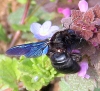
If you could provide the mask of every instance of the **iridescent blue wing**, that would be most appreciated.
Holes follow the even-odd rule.
[[[18,45],[11,48],[6,51],[6,54],[14,56],[18,56],[25,55],[27,57],[37,57],[42,55],[47,54],[48,50],[48,43],[47,42],[49,41],[41,41],[43,42],[30,43],[28,44]]]

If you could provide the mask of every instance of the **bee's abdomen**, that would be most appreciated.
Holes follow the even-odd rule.
[[[62,73],[75,73],[79,71],[80,69],[80,67],[77,62],[72,60],[72,58],[64,53],[54,53],[51,57],[52,64],[56,70]]]

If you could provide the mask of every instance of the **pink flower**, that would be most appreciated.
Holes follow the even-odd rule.
[[[82,69],[78,72],[78,76],[80,76],[80,77],[89,79],[90,77],[87,73],[86,75],[88,68],[88,63],[86,59],[83,59],[85,60],[81,60],[83,61],[79,63],[79,64],[81,68]]]
[[[60,8],[58,8],[58,13],[62,13],[64,16],[65,17],[69,17],[71,15],[71,11],[70,8],[64,8],[66,9]]]
[[[78,6],[81,12],[86,12],[88,9],[88,3],[84,0],[80,0],[78,4]]]

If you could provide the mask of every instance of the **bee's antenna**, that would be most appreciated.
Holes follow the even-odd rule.
[[[80,16],[76,18],[71,22],[70,26],[69,24],[69,30],[73,22],[79,18]]]

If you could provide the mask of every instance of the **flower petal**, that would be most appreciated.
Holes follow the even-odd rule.
[[[85,77],[87,79],[91,78],[90,77],[90,75],[86,74]]]
[[[86,12],[88,9],[88,2],[87,4],[86,0],[80,0],[78,4],[78,6],[81,12]]]
[[[51,21],[47,21],[43,23],[41,27],[42,30],[45,30],[43,29],[47,30],[47,33],[51,26]]]
[[[48,36],[49,36],[50,33],[51,21],[46,21],[46,23],[45,21],[41,27],[39,32],[40,36],[45,36],[43,37]]]
[[[31,23],[30,29],[33,34],[38,34],[39,30],[40,30],[41,24],[37,23],[33,23],[32,25]]]
[[[87,74],[86,75],[88,68],[88,62],[85,60],[83,60],[83,61],[79,63],[79,64],[81,68],[82,69],[78,72],[78,76],[80,76],[84,78]]]
[[[39,34],[35,34],[34,37],[39,40],[44,40],[44,38],[42,38]]]
[[[54,33],[58,31],[59,29],[59,27],[57,26],[51,26],[50,31],[50,32],[54,32]]]
[[[58,13],[62,13],[63,9],[64,8],[59,8],[61,7],[57,8]]]
[[[70,8],[65,8],[62,12],[65,18],[66,17],[70,17],[71,13],[71,12]]]
[[[39,40],[44,40],[49,38],[49,35],[43,36],[42,36],[38,34],[33,36],[35,37],[35,38]]]
[[[59,27],[57,26],[52,26],[48,32],[50,37],[52,37],[58,30],[59,32]]]

